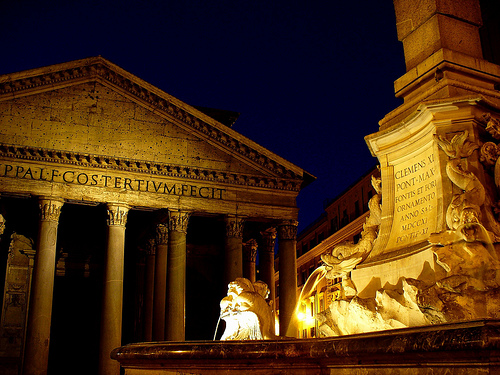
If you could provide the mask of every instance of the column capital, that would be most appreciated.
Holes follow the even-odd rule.
[[[172,231],[187,233],[187,228],[189,219],[191,212],[178,210],[169,210],[169,230]]]
[[[243,244],[243,252],[244,260],[248,262],[252,262],[255,263],[256,261],[257,252],[258,244],[256,240],[254,239],[250,239],[250,240]]]
[[[284,240],[296,240],[297,232],[298,221],[294,220],[283,220],[278,226],[278,233],[279,239]]]
[[[39,220],[46,221],[51,221],[58,222],[62,207],[64,203],[64,200],[60,198],[48,197],[39,197],[39,204],[41,215]]]
[[[260,232],[261,235],[263,239],[263,250],[267,252],[270,252],[274,254],[275,240],[276,240],[277,232],[276,228],[272,227]]]
[[[157,245],[167,245],[168,243],[168,236],[169,228],[167,223],[158,223],[156,227],[156,237],[155,241]]]
[[[226,237],[242,238],[243,236],[244,219],[240,217],[233,215],[229,215],[225,217],[226,231]]]
[[[125,227],[127,220],[129,209],[130,208],[128,205],[119,203],[107,203],[108,226],[121,226]]]
[[[3,215],[0,214],[0,236],[4,233],[6,222],[6,221]]]
[[[147,255],[155,255],[156,251],[156,241],[154,238],[150,238],[147,242],[146,247],[146,251]]]

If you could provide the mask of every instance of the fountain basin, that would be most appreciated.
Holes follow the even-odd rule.
[[[500,374],[500,320],[479,320],[475,321],[395,330],[340,337],[313,339],[294,339],[284,338],[275,340],[236,341],[151,342],[131,344],[115,349],[110,356],[119,362],[125,370],[125,375],[234,374],[238,375],[249,374],[301,374],[338,374],[342,375],[365,374]]]

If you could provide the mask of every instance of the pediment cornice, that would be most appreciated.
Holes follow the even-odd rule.
[[[83,167],[121,171],[139,173],[164,177],[212,182],[224,184],[293,191],[300,191],[302,179],[277,178],[246,174],[234,173],[184,166],[123,158],[112,158],[108,156],[78,153],[58,150],[22,147],[0,144],[0,157],[21,160],[27,160],[44,163],[50,163],[72,165]]]
[[[194,108],[124,70],[100,56],[86,59],[0,76],[0,101],[66,87],[86,82],[96,81],[119,90],[156,113],[172,120],[196,133],[213,144],[246,160],[259,170],[277,179],[295,180],[300,179],[304,185],[316,178],[298,167],[224,125],[211,118]]]

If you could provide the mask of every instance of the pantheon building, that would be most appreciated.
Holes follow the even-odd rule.
[[[0,334],[0,372],[7,374],[86,373],[119,374],[118,363],[109,358],[110,350],[128,342],[155,341],[212,340],[214,336],[219,312],[219,301],[225,295],[228,282],[240,277],[264,280],[270,287],[272,300],[279,291],[280,335],[295,336],[295,327],[290,323],[296,299],[296,198],[300,190],[314,179],[312,175],[231,129],[237,114],[194,107],[186,104],[101,57],[96,57],[0,76],[0,212],[2,216],[0,250],[0,280],[4,280]],[[274,290],[274,248],[279,252],[280,290]]]

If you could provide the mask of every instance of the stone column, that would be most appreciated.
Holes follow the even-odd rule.
[[[253,284],[256,280],[256,260],[258,244],[255,239],[252,239],[243,244],[243,277],[248,278]]]
[[[268,285],[270,292],[269,298],[272,303],[273,309],[275,309],[275,279],[274,256],[274,252],[276,236],[276,228],[270,228],[260,233],[264,241],[263,242],[262,247],[259,253],[260,273],[260,279]]]
[[[236,216],[227,216],[226,221],[225,255],[224,271],[225,270],[224,280],[226,286],[237,278],[243,276],[242,240],[244,220]]]
[[[64,202],[62,199],[41,197],[39,201],[41,212],[38,234],[37,248],[33,273],[28,319],[23,374],[28,375],[36,375],[47,374],[53,294],[56,258],[57,229],[60,213]]]
[[[115,348],[121,346],[123,291],[124,257],[125,235],[125,229],[129,208],[126,204],[108,203],[107,207],[108,221],[108,230],[106,255],[104,273],[103,296],[103,301],[101,315],[101,328],[99,362],[99,375],[120,375],[120,364],[110,358],[110,352]]]
[[[3,234],[5,229],[6,221],[4,217],[0,213],[0,239]]]
[[[144,305],[144,341],[153,341],[152,337],[154,296],[154,287],[155,265],[156,243],[155,239],[150,239],[147,245],[146,250],[145,275],[145,282]]]
[[[168,225],[164,223],[157,224],[156,233],[156,253],[155,262],[154,285],[153,319],[152,339],[155,341],[163,341],[165,337],[166,301],[167,285],[167,265],[168,243],[169,234],[168,231]]]
[[[295,309],[297,301],[296,239],[297,229],[298,222],[293,220],[285,220],[278,227],[279,265],[279,285],[280,291],[279,310],[280,336],[297,337],[297,321],[295,315]]]
[[[168,260],[167,283],[167,303],[168,307],[166,327],[165,339],[169,341],[185,341],[185,308],[186,286],[186,239],[187,229],[190,212],[180,211],[169,211],[169,247]]]

